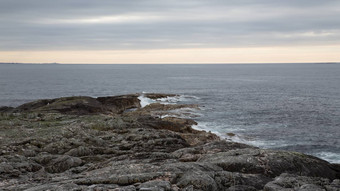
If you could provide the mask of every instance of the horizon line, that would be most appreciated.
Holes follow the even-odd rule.
[[[45,63],[41,63],[35,62],[37,63],[15,62],[0,62],[0,64],[9,64],[28,65],[187,65],[191,64],[202,65],[209,65],[207,64],[216,65],[221,65],[225,64],[226,65],[231,64],[229,65],[244,64],[340,64],[340,60],[339,62],[333,62],[335,61],[330,62],[324,61],[326,62],[252,62],[232,63],[206,63],[193,63],[195,62],[189,63],[61,63],[57,62]]]

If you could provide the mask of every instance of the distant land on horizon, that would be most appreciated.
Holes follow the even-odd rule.
[[[0,64],[61,64],[59,63],[25,63],[11,62],[0,62]]]
[[[191,64],[340,64],[340,62],[307,62],[293,63],[295,62],[287,63],[276,63],[272,62],[274,63],[188,63]],[[0,64],[5,64],[22,65],[68,65],[69,63],[59,63],[55,62],[51,63],[29,63],[11,62],[0,62]],[[158,63],[161,64],[183,64],[181,63]],[[109,64],[104,64],[107,65],[122,64],[120,63],[113,63]],[[78,64],[71,63],[71,64],[75,65],[80,64],[84,64],[82,63],[76,63]],[[142,65],[145,64],[149,64],[147,63],[137,63]],[[101,65],[99,62],[98,65]],[[182,63],[185,64],[189,64],[187,63]],[[130,62],[129,64],[126,65],[130,65]],[[97,63],[92,63],[95,64]]]

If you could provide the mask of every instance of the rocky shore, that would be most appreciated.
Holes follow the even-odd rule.
[[[195,130],[191,126],[197,123],[192,120],[173,116],[173,111],[183,108],[191,108],[198,109],[197,105],[164,104],[154,103],[142,108],[139,99],[140,94],[94,98],[90,97],[74,97],[40,100],[24,104],[16,108],[6,107],[0,107],[0,190],[80,190],[151,191],[162,190],[166,191],[187,190],[217,191],[221,190],[240,191],[253,191],[257,190],[274,191],[278,190],[293,191],[297,190],[306,191],[340,191],[340,164],[332,164],[318,158],[300,153],[293,152],[261,149],[253,146],[222,140],[213,133]],[[154,100],[177,95],[167,94],[145,94],[144,96]]]

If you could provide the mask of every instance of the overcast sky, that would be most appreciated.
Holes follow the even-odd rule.
[[[198,0],[110,0],[0,0],[0,59],[6,60],[13,59],[14,52],[17,57],[28,51],[47,51],[51,54],[55,52],[76,51],[136,51],[155,50],[159,51],[195,49],[206,50],[211,49],[228,50],[244,48],[254,48],[275,47],[279,48],[292,47],[338,47],[340,43],[340,0],[334,0]],[[6,57],[6,51],[11,57]],[[27,59],[31,55],[24,55]]]

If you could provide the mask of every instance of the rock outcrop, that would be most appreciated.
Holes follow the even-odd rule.
[[[71,114],[84,115],[88,114],[111,113],[121,113],[128,109],[135,108],[140,108],[140,101],[138,98],[139,94],[133,94],[129,95],[115,96],[105,97],[101,97],[95,98],[83,96],[70,97],[66,97],[53,99],[47,99],[39,100],[27,103],[20,106],[14,109],[14,112],[59,112],[65,114]],[[6,111],[8,108],[3,107],[2,110]]]
[[[191,127],[197,123],[193,120],[177,117],[173,115],[176,110],[185,108],[198,109],[197,105],[164,105],[156,103],[141,108],[138,98],[140,94],[94,98],[88,97],[73,97],[41,100],[25,104],[15,108],[1,108],[0,113],[0,190],[145,190],[200,190],[205,191],[234,190],[264,190],[268,191],[285,190],[320,190],[333,191],[340,190],[340,164],[331,164],[315,157],[295,152],[268,150],[262,149],[248,145],[222,140],[217,136],[209,132],[195,130]],[[177,95],[161,94],[144,94],[151,99],[158,99]],[[131,107],[136,109],[127,112]]]
[[[340,190],[340,180],[338,179],[332,181],[329,179],[317,177],[314,177],[300,176],[292,174],[283,173],[272,181],[268,183],[264,186],[264,190],[267,191],[293,190],[306,191],[336,191]]]

